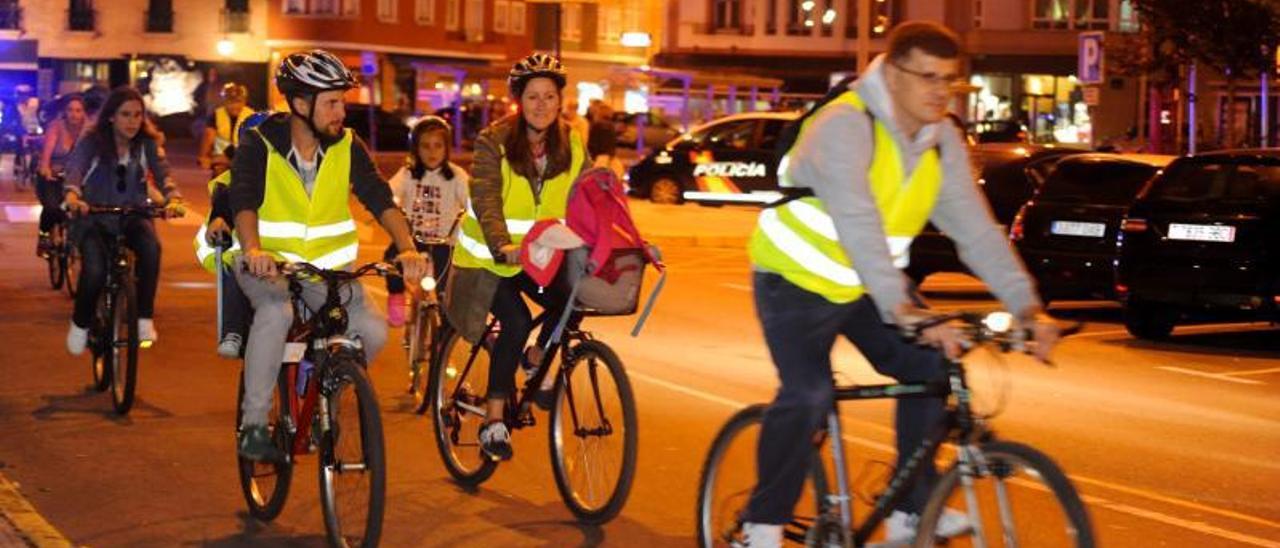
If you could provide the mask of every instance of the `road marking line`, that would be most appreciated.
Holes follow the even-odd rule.
[[[1183,528],[1204,534],[1270,548],[1280,548],[1280,543],[1224,529],[1203,523],[1186,520],[1158,512],[1114,502],[1093,495],[1081,495],[1085,501],[1110,510]],[[1280,523],[1249,515],[1192,502],[1144,490],[1095,479],[1069,474],[1071,481],[1108,489],[1142,498],[1273,528],[1280,528]],[[629,376],[697,398],[720,404],[735,410],[744,408],[747,404],[630,370]],[[846,435],[843,439],[852,443],[894,454],[897,450],[891,446]]]
[[[753,291],[753,288],[750,286],[740,284],[728,283],[722,283],[721,286],[731,289],[747,292]]]
[[[37,512],[33,506],[21,495],[16,485],[0,474],[0,519],[7,519],[16,528],[17,532],[37,547],[68,547],[73,546],[71,542]]]
[[[1241,384],[1257,385],[1266,383],[1259,381],[1244,379],[1239,379],[1222,375],[1223,374],[1208,373],[1200,371],[1172,366],[1156,366],[1157,369],[1194,376]]]
[[[1227,332],[1252,327],[1245,331],[1260,331],[1268,329],[1268,325],[1254,322],[1241,323],[1211,324],[1177,327],[1175,334],[1193,334]],[[1081,338],[1106,337],[1120,335],[1129,335],[1128,331],[1124,329],[1106,330],[1089,332],[1073,335],[1069,338]]]
[[[1280,372],[1280,367],[1276,368],[1272,368],[1257,370],[1246,371],[1226,373],[1222,373],[1222,375],[1227,376],[1242,376],[1264,374],[1271,373]]]

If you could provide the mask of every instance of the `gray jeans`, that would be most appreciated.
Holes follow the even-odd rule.
[[[237,265],[236,278],[241,288],[252,304],[254,312],[245,354],[245,395],[242,407],[244,425],[262,425],[266,424],[290,326],[294,318],[287,283],[283,278],[263,279],[250,274]],[[352,283],[341,292],[349,317],[348,336],[359,336],[364,346],[366,359],[371,363],[387,339],[385,319],[380,311],[369,306],[362,284]],[[316,310],[325,302],[326,288],[323,284],[302,282],[302,298],[309,309]]]

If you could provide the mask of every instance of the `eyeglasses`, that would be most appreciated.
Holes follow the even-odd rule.
[[[116,189],[118,193],[124,193],[126,190],[126,183],[127,167],[123,164],[117,164],[115,172],[116,174]]]
[[[941,87],[946,87],[963,82],[963,76],[952,74],[939,74],[931,72],[922,72],[909,69],[898,63],[891,61],[889,64],[901,71],[921,79],[930,85]]]

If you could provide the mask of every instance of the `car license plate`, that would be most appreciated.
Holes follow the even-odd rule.
[[[1106,225],[1103,223],[1098,223],[1067,221],[1055,221],[1051,224],[1050,231],[1052,234],[1059,235],[1099,238],[1104,236]]]
[[[1168,239],[1181,240],[1234,243],[1236,229],[1232,226],[1183,224],[1171,223],[1168,229]]]

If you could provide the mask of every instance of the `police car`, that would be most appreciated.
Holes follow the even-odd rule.
[[[699,126],[655,150],[631,168],[627,174],[629,189],[633,196],[648,198],[656,203],[676,204],[688,201],[710,204],[742,203],[765,204],[778,200],[775,146],[782,129],[800,116],[800,112],[758,112],[731,115]]]

